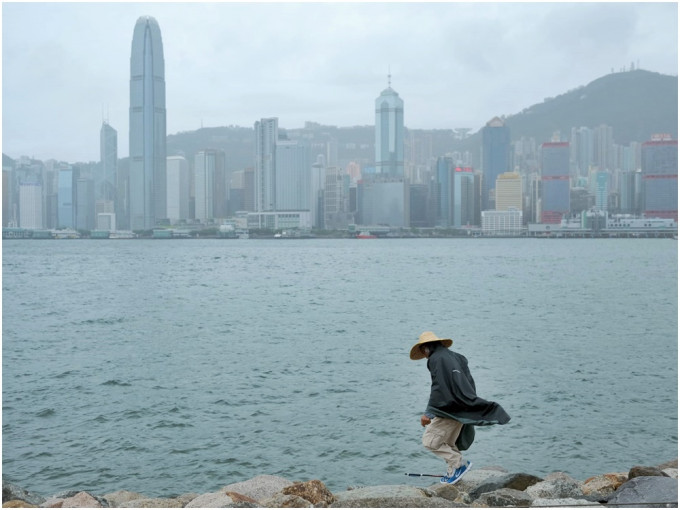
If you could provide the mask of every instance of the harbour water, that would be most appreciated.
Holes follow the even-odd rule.
[[[578,479],[677,458],[678,365],[677,242],[669,239],[546,240],[542,239],[381,239],[373,240],[237,240],[3,241],[2,477],[46,496],[72,488],[102,494],[125,488],[155,497],[209,491],[265,473],[296,480],[320,479],[334,491],[350,486],[433,482],[405,477],[404,472],[440,473],[443,463],[422,448],[420,418],[429,394],[429,375],[424,362],[409,361],[408,352],[422,330],[453,338],[453,348],[467,356],[480,396],[500,402],[513,418],[508,425],[478,428],[476,441],[466,455],[478,467],[494,465],[542,476],[559,469]]]

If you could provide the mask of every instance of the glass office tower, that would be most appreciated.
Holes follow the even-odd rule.
[[[144,15],[137,20],[133,36],[130,63],[130,115],[129,138],[130,164],[129,175],[130,213],[130,227],[134,230],[153,229],[158,219],[166,218],[166,122],[164,60],[160,28],[155,19]]]

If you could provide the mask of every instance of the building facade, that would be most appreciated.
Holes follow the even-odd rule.
[[[43,229],[42,186],[40,183],[30,183],[26,182],[19,185],[19,227],[27,229]]]
[[[642,170],[644,213],[646,217],[671,218],[677,222],[678,216],[677,206],[678,200],[678,149],[677,140],[672,140],[670,135],[656,135],[649,141],[642,144]]]
[[[570,210],[570,192],[569,159],[570,154],[569,143],[565,142],[549,142],[541,145],[541,190],[542,194],[541,203],[541,223],[549,224],[561,222],[563,215],[568,214]]]
[[[375,101],[375,157],[376,173],[391,177],[404,177],[404,102],[391,87],[390,77],[388,77],[388,86]]]
[[[308,145],[295,140],[277,141],[275,152],[275,197],[276,211],[291,211],[310,210],[311,186],[311,170],[310,153]]]
[[[147,15],[138,19],[134,29],[130,62],[131,75],[130,80],[129,142],[130,162],[129,174],[130,216],[130,227],[134,230],[152,229],[157,221],[166,217],[166,110],[163,45],[159,26],[155,19]]]
[[[490,210],[495,209],[495,186],[497,177],[501,174],[510,171],[511,154],[510,131],[501,118],[495,117],[486,124],[482,131],[482,169],[483,175],[481,204],[483,210]]]
[[[276,157],[276,146],[278,139],[278,118],[264,118],[254,124],[255,136],[255,191],[254,206],[256,211],[260,212],[276,210],[276,175],[275,171]]]
[[[167,158],[167,177],[166,181],[167,185],[167,217],[171,224],[176,224],[181,220],[185,220],[189,219],[189,190],[190,184],[188,163],[183,156],[172,156]]]
[[[506,172],[497,177],[495,188],[495,200],[496,198],[495,210],[500,211],[506,211],[512,209],[523,211],[523,195],[522,191],[523,185],[521,175],[517,172]]]
[[[97,200],[104,200],[114,202],[116,198],[116,173],[118,159],[117,148],[117,131],[106,122],[103,122],[100,132],[100,165],[95,182],[95,192]]]

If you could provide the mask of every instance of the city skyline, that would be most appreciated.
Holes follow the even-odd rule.
[[[384,88],[386,73],[392,72],[392,86],[408,104],[404,126],[423,129],[466,127],[476,132],[493,116],[509,114],[631,65],[663,74],[677,75],[677,4],[412,4],[82,4],[3,4],[3,152],[14,158],[22,156],[75,162],[98,160],[98,133],[103,119],[120,133],[118,156],[129,156],[127,110],[130,26],[142,15],[154,16],[162,28],[166,62],[168,134],[205,127],[235,125],[249,127],[260,118],[277,117],[282,128],[300,128],[306,120],[339,126],[373,125],[372,107],[376,91]],[[25,28],[47,17],[50,21],[40,33],[28,32]],[[251,33],[255,25],[269,27],[254,38]]]

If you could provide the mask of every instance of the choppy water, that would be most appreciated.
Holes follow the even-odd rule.
[[[478,467],[492,464],[539,475],[560,469],[579,479],[640,464],[656,464],[677,457],[677,242],[672,240],[621,240],[444,239],[440,240],[389,240],[3,241],[3,477],[45,495],[73,488],[102,493],[125,489],[156,496],[209,491],[265,473],[296,479],[319,478],[335,491],[350,485],[432,483],[404,477],[404,471],[440,472],[443,463],[422,448],[419,418],[429,395],[429,376],[424,362],[409,361],[408,350],[424,329],[454,338],[454,347],[468,357],[480,396],[500,402],[513,418],[509,425],[481,428],[467,457]]]

